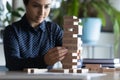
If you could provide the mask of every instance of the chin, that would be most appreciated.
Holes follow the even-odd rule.
[[[39,21],[34,21],[37,23],[41,23],[45,20],[37,20]]]

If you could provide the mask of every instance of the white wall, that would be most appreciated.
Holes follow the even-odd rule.
[[[93,53],[93,48],[91,47],[84,47],[83,50],[83,55],[82,53],[83,58],[110,58],[111,48],[109,48],[114,46],[114,34],[112,33],[105,32],[101,32],[99,40],[97,43],[98,44],[94,47],[94,51]],[[111,54],[114,55],[114,54],[115,53]],[[113,57],[112,55],[111,57]],[[106,47],[107,46],[109,47]]]
[[[120,11],[120,0],[109,0],[109,3],[119,11]]]
[[[5,60],[3,48],[3,44],[0,44],[0,66],[3,65],[5,65]]]

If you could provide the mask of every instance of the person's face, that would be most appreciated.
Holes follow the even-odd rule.
[[[32,24],[35,24],[33,23],[37,24],[41,23],[49,14],[50,10],[50,5],[52,0],[29,0],[28,6],[27,4],[26,7],[26,13],[28,21]]]

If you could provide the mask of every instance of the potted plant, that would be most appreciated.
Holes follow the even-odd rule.
[[[3,35],[4,28],[8,25],[11,24],[15,17],[16,18],[20,18],[21,17],[21,13],[19,12],[24,12],[24,9],[21,7],[19,7],[14,10],[13,9],[11,5],[10,5],[8,1],[6,3],[6,7],[2,9],[1,7],[0,12],[0,17],[1,27],[2,29],[0,31],[0,41],[2,39]],[[4,13],[3,13],[6,8],[7,12],[4,16]]]
[[[2,26],[2,22],[1,19],[2,21],[2,16],[4,9],[4,7],[1,1],[0,2],[0,27]]]
[[[105,13],[110,16],[111,21],[113,25],[113,29],[115,36],[115,44],[114,48],[115,54],[119,53],[117,52],[118,50],[120,35],[120,12],[118,11],[114,8],[105,0],[84,0],[84,2],[80,2],[80,7],[79,5],[80,11],[79,9],[80,13],[79,11],[79,17],[86,17],[84,18],[93,17],[91,18],[95,17],[94,18],[96,17],[101,19],[102,21],[102,26],[105,26],[106,24],[106,20]]]
[[[60,11],[58,16],[62,16],[61,17],[65,15],[73,16],[73,15],[77,16],[82,19],[84,19],[83,24],[83,30],[85,26],[86,25],[84,25],[88,18],[100,18],[102,22],[102,26],[105,26],[106,24],[106,20],[105,13],[110,16],[111,21],[113,25],[113,29],[115,36],[115,43],[114,50],[116,54],[118,50],[119,41],[120,37],[120,12],[118,11],[110,5],[107,1],[108,0],[62,0],[61,7],[59,8],[59,12]],[[90,32],[88,31],[86,32],[82,32],[85,33]],[[90,28],[94,29],[93,27]],[[92,38],[94,37],[93,35]],[[96,27],[95,29],[97,29]],[[58,12],[57,13],[58,15]]]
[[[7,22],[7,24],[11,24],[14,19],[16,18],[20,18],[22,16],[21,13],[22,12],[24,12],[24,9],[21,7],[19,7],[13,10],[12,6],[8,3],[10,2],[6,2],[6,6],[7,12],[5,16],[6,16],[3,21],[4,23]]]

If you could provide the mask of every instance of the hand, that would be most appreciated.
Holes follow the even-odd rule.
[[[47,65],[54,65],[54,63],[57,63],[55,62],[60,61],[64,59],[66,54],[68,53],[68,49],[67,49],[63,47],[57,47],[50,49],[45,56],[44,59]]]

